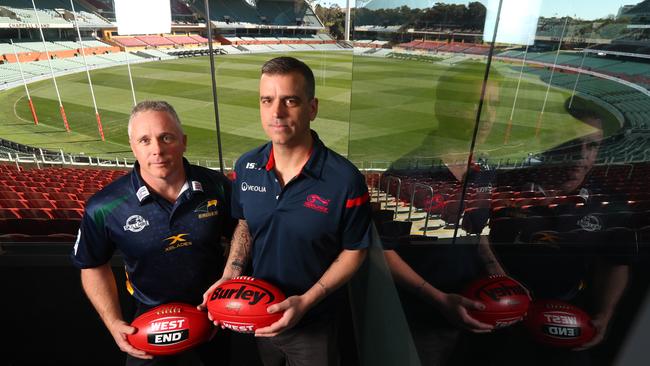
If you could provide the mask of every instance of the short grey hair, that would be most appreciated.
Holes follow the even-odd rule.
[[[166,112],[176,123],[181,133],[184,133],[182,128],[180,119],[174,108],[166,101],[144,100],[146,101],[139,102],[131,111],[128,124],[127,131],[129,139],[131,138],[132,124],[133,119],[137,114],[142,112],[149,111]]]

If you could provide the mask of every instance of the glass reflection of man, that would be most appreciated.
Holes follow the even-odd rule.
[[[399,285],[402,302],[419,357],[423,365],[446,365],[459,354],[457,346],[465,333],[485,333],[493,330],[493,326],[481,322],[469,315],[468,310],[483,310],[484,304],[459,295],[460,291],[471,281],[484,274],[504,274],[495,258],[485,237],[471,243],[465,242],[455,245],[437,245],[412,253],[406,248],[394,248],[384,242],[386,260],[395,280]],[[401,160],[408,160],[415,156],[439,155],[445,166],[415,172],[390,169],[388,173],[402,175],[431,173],[434,180],[438,179],[454,187],[455,193],[459,193],[464,179],[468,179],[475,189],[490,193],[495,174],[484,166],[473,163],[469,173],[466,164],[470,143],[473,135],[483,83],[484,64],[473,62],[462,62],[451,67],[443,72],[437,83],[435,113],[439,125],[424,140],[423,144]],[[500,72],[492,71],[486,86],[481,120],[477,133],[477,145],[486,142],[496,119],[496,107],[499,97]],[[394,166],[400,166],[402,162],[396,162]]]
[[[565,301],[581,307],[589,313],[597,335],[581,347],[571,350],[554,349],[535,345],[517,326],[507,330],[488,343],[494,345],[491,359],[486,364],[513,365],[525,364],[554,365],[591,365],[589,352],[582,352],[602,343],[615,312],[616,306],[628,282],[629,256],[619,254],[618,250],[628,248],[633,244],[633,230],[623,230],[614,241],[609,241],[607,229],[613,225],[604,216],[618,208],[612,207],[606,209],[593,199],[593,191],[606,194],[601,182],[587,179],[595,164],[603,136],[603,118],[584,102],[567,109],[576,119],[594,128],[592,132],[562,145],[550,153],[573,157],[569,164],[545,167],[551,176],[536,175],[542,181],[531,184],[545,194],[557,193],[556,204],[534,206],[523,210],[513,211],[510,225],[495,225],[490,233],[493,248],[505,270],[513,277],[521,281],[530,291],[534,299],[553,299]],[[512,350],[505,361],[498,353],[506,348]],[[514,243],[519,250],[508,250],[514,246],[499,246],[504,241]]]

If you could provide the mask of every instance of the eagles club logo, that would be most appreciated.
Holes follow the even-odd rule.
[[[198,219],[202,219],[218,215],[218,199],[210,199],[212,200],[207,200],[201,203],[193,212],[198,213]]]
[[[130,231],[135,233],[138,232],[142,231],[145,227],[149,225],[149,222],[139,215],[133,215],[128,218],[124,227],[124,231]]]

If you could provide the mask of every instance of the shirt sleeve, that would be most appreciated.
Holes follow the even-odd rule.
[[[371,241],[371,222],[369,198],[368,190],[363,177],[360,173],[357,173],[348,194],[345,204],[343,219],[343,227],[342,240],[343,248],[352,250],[369,248]]]
[[[89,204],[83,216],[72,254],[72,262],[74,266],[81,269],[98,267],[108,262],[111,258],[115,250],[115,244],[109,239],[105,221],[105,211],[100,208],[99,209]]]

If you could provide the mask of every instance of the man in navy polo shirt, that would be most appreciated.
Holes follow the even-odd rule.
[[[210,361],[216,347],[205,347],[176,356],[154,358],[129,344],[125,336],[136,331],[122,317],[116,284],[109,261],[116,249],[123,253],[127,278],[127,289],[137,302],[136,316],[154,306],[170,302],[201,303],[203,291],[219,277],[224,265],[221,236],[230,236],[235,224],[230,215],[230,183],[222,174],[205,168],[191,165],[183,157],[187,142],[178,117],[172,106],[165,102],[145,101],[134,107],[128,125],[129,142],[137,161],[131,173],[115,181],[89,199],[72,257],[74,265],[81,269],[81,277],[84,290],[121,350],[127,353],[127,365],[192,365]]]
[[[341,304],[339,288],[349,280],[364,260],[369,242],[370,213],[367,188],[363,176],[349,161],[324,146],[315,132],[310,129],[310,122],[315,119],[318,110],[313,73],[307,65],[294,58],[278,57],[263,64],[260,85],[260,110],[262,126],[271,142],[244,154],[235,165],[236,178],[233,188],[232,216],[240,218],[222,280],[239,275],[252,258],[253,277],[264,279],[278,286],[289,298],[268,308],[269,313],[285,312],[280,320],[268,327],[257,330],[255,334],[262,359],[266,365],[323,365],[338,364],[336,337],[336,307]],[[208,295],[221,280],[203,295]]]

